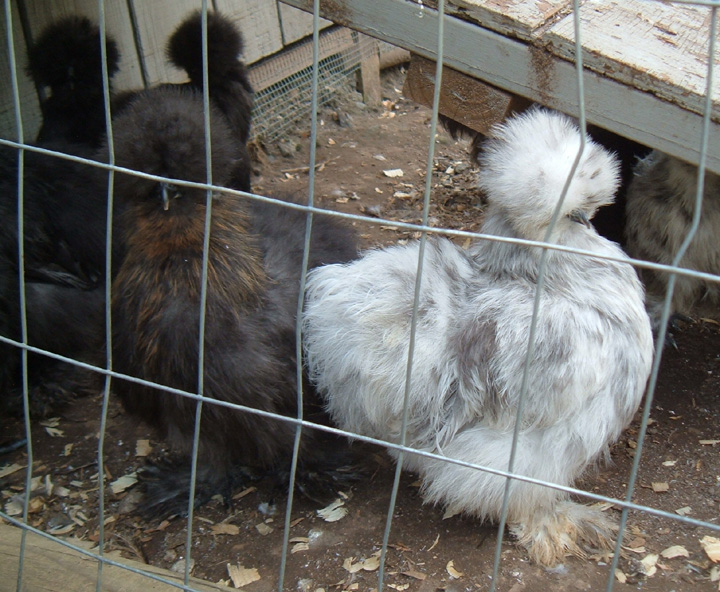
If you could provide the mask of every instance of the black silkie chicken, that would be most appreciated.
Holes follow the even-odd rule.
[[[106,171],[27,151],[25,155],[25,271],[29,344],[86,362],[105,363],[97,354],[104,335],[103,320],[107,202],[107,175]],[[50,25],[31,48],[28,70],[39,85],[49,87],[51,94],[43,105],[44,122],[36,141],[50,148],[107,162],[109,152],[104,144],[105,116],[101,72],[100,37],[97,27],[84,17],[72,16]],[[252,93],[243,62],[237,57],[242,49],[242,37],[232,22],[217,13],[208,14],[209,96],[233,131],[235,155],[232,188],[250,191],[250,165],[245,142],[249,133]],[[0,293],[0,334],[19,340],[20,328],[17,235],[17,153],[10,148],[0,150]],[[99,387],[89,374],[42,355],[30,355],[30,392],[33,415],[46,415],[55,411],[78,390],[93,390]],[[202,86],[201,14],[193,13],[176,30],[168,41],[168,58],[178,67],[186,69],[192,81],[182,85],[161,85],[194,96]],[[0,376],[1,409],[18,414],[22,403],[21,392],[20,352],[16,347],[1,345]],[[116,115],[139,97],[156,93],[158,88],[113,94],[112,111]],[[111,76],[116,71],[119,57],[114,41],[107,39],[108,71]],[[113,243],[113,274],[117,271],[123,255],[122,241],[117,236]],[[202,108],[194,116],[202,117]]]
[[[37,144],[44,145],[60,142],[97,149],[101,144],[106,132],[106,122],[103,92],[101,42],[99,29],[87,17],[70,16],[59,20],[46,28],[29,49],[27,71],[37,86],[47,89],[50,94],[41,104],[43,122],[36,138]],[[106,39],[107,70],[110,80],[118,70],[120,55],[114,40],[109,35]]]
[[[249,206],[244,200],[217,192],[212,199],[205,334],[204,395],[288,416],[296,416],[295,320],[305,215],[279,212],[275,206]],[[113,285],[113,358],[116,371],[197,393],[201,279],[206,202],[206,191],[118,174],[114,192],[123,209],[121,238],[127,250]],[[165,87],[133,101],[115,122],[115,150],[119,165],[167,177],[198,182],[206,181],[205,148],[201,95]],[[198,497],[200,502],[219,491],[227,492],[240,465],[284,473],[288,470],[296,431],[293,424],[205,403],[201,423]],[[156,427],[182,461],[148,467],[144,473],[147,490],[143,508],[147,513],[181,512],[186,510],[190,470],[187,454],[191,451],[196,401],[124,380],[115,380],[115,388],[127,411]],[[313,487],[302,476],[326,472],[345,462],[337,441],[319,431],[304,430],[301,445],[301,487]],[[230,185],[237,160],[237,145],[231,129],[213,105],[210,112],[213,184]],[[311,257],[314,263],[346,261],[355,255],[354,241],[345,229],[318,218],[318,232]],[[325,420],[312,389],[305,384],[305,418]]]

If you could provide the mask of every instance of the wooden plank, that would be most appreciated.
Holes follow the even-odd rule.
[[[98,572],[97,560],[89,556],[36,533],[30,531],[27,535],[23,574],[23,590],[38,592],[95,592]],[[179,588],[107,563],[103,568],[103,580],[102,591],[107,592],[176,592]],[[0,592],[16,591],[21,535],[21,529],[5,524],[0,524]],[[116,552],[105,555],[108,558],[133,568],[142,570],[178,584],[183,583],[183,575],[124,558]],[[227,587],[197,579],[190,578],[190,587],[205,592],[228,591]],[[87,550],[91,548],[89,541],[72,540],[73,544]]]
[[[697,113],[703,113],[705,99],[710,25],[710,9],[706,7],[668,4],[635,0],[626,0],[620,3],[609,0],[587,0],[580,10],[582,44],[584,49],[583,60],[586,67],[643,91],[647,91]],[[544,39],[552,53],[574,62],[575,48],[575,35],[573,19],[570,15],[545,32]],[[716,76],[713,90],[713,117],[720,122],[720,76]],[[720,59],[715,59],[716,68],[720,63]]]
[[[168,64],[165,51],[170,35],[185,18],[199,7],[197,0],[153,0],[152,2],[134,1],[134,5],[142,52],[140,58],[144,61],[150,85],[166,82],[177,83],[184,82],[188,79],[185,73]]]
[[[311,43],[304,43],[291,48],[255,66],[250,69],[249,78],[255,92],[263,90],[312,65],[313,61],[313,51]],[[353,47],[354,43],[351,31],[344,28],[336,28],[322,33],[319,40],[319,60],[322,60],[336,53]]]
[[[362,93],[364,103],[370,106],[375,106],[379,105],[382,99],[382,91],[380,77],[380,61],[377,41],[371,38],[364,38],[370,40],[370,55],[361,61],[359,73],[360,88]]]
[[[283,4],[278,4],[280,23],[284,45],[289,45],[297,41],[306,37],[312,36],[313,30],[313,16],[299,9]],[[333,24],[325,19],[320,19],[320,30],[324,29]]]
[[[458,16],[504,35],[524,40],[532,40],[540,29],[549,23],[572,10],[572,0],[545,0],[541,1],[513,0],[453,0],[446,4],[446,14]],[[419,0],[412,0],[416,3],[437,9],[437,0],[427,0],[423,2]]]
[[[510,38],[454,17],[445,16],[444,64],[503,89],[572,115],[578,115],[577,73],[574,65],[550,52]],[[699,158],[699,131],[702,117],[678,105],[586,69],[583,74],[586,114],[589,122],[692,163],[697,163]],[[321,14],[326,18],[432,59],[436,58],[438,14],[426,8],[422,18],[417,17],[417,5],[405,0],[381,0],[371,3],[360,0],[321,0]],[[720,175],[720,126],[715,121],[710,128],[708,168]],[[313,0],[282,0],[310,12]]]
[[[251,64],[282,49],[283,45],[277,5],[275,1],[263,0],[217,0],[217,10],[233,19],[243,34],[245,42],[245,49],[242,57],[246,63]],[[195,5],[200,3],[195,0]]]
[[[476,131],[485,135],[493,125],[502,121],[512,113],[526,109],[531,103],[525,99],[498,89],[446,66],[443,69],[439,103],[439,113]],[[436,63],[413,54],[403,89],[403,94],[414,101],[431,108],[433,104],[435,83]]]

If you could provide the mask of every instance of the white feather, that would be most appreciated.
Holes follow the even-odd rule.
[[[409,404],[407,443],[412,447],[498,470],[507,470],[529,336],[541,249],[481,239],[465,251],[444,238],[426,244]],[[527,393],[514,470],[519,474],[568,486],[619,436],[640,403],[651,365],[652,337],[638,276],[629,264],[550,251]],[[371,251],[355,262],[313,269],[308,279],[304,332],[307,364],[334,420],[344,429],[393,442],[399,442],[419,243]],[[507,237],[542,240],[580,145],[580,132],[566,116],[535,109],[496,129],[481,158],[481,182],[489,201],[482,232]],[[611,526],[598,512],[568,501],[559,491],[514,480],[510,495],[508,524],[536,561],[553,565],[568,551],[580,553],[578,539],[593,544],[607,543]],[[552,237],[558,243],[623,258],[621,249],[578,221],[578,212],[590,216],[598,206],[610,202],[617,185],[617,165],[612,156],[589,140]],[[422,475],[424,498],[482,518],[499,518],[506,479],[489,473],[411,454],[405,467]]]

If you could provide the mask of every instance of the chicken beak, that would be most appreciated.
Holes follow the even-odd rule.
[[[583,211],[576,209],[571,212],[568,217],[573,221],[581,223],[590,229],[591,225],[587,214]]]

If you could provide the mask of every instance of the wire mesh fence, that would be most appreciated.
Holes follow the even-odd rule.
[[[22,527],[16,590],[27,589],[23,577],[27,570],[24,557],[28,533],[51,536],[31,525],[30,512],[34,458],[28,375],[28,353],[40,353],[80,367],[92,368],[106,377],[97,453],[98,520],[97,547],[91,551],[58,538],[59,543],[98,560],[97,590],[104,588],[105,566],[116,566],[183,590],[199,590],[201,585],[191,580],[193,540],[198,530],[194,510],[195,483],[203,467],[199,465],[201,418],[216,407],[292,425],[294,436],[281,557],[278,565],[277,588],[283,590],[295,585],[286,581],[285,572],[290,554],[295,482],[301,443],[312,428],[389,448],[395,456],[396,468],[380,549],[377,589],[387,588],[386,560],[390,544],[401,473],[406,464],[418,467],[418,458],[506,477],[497,523],[498,535],[487,589],[496,590],[502,573],[504,534],[513,483],[527,483],[621,508],[620,528],[606,573],[606,590],[617,587],[619,563],[627,537],[629,510],[666,519],[670,525],[678,522],[710,532],[720,530],[717,524],[634,502],[643,448],[652,445],[646,438],[676,282],[686,277],[716,284],[719,277],[680,266],[702,220],[706,158],[709,150],[718,2],[687,2],[681,4],[708,6],[709,31],[707,53],[706,95],[694,207],[688,232],[670,264],[632,259],[637,268],[669,272],[667,291],[660,312],[652,368],[643,406],[636,450],[624,498],[608,496],[519,472],[513,472],[528,398],[532,396],[531,363],[538,343],[538,316],[543,314],[545,281],[551,253],[621,263],[625,260],[615,254],[600,254],[577,246],[552,243],[553,233],[585,147],[582,141],[547,230],[538,240],[498,236],[429,226],[435,143],[442,69],[437,69],[424,188],[421,225],[335,212],[331,215],[343,221],[396,226],[421,233],[417,255],[413,262],[411,309],[400,428],[394,441],[314,423],[303,415],[303,379],[301,366],[297,368],[298,416],[291,417],[204,396],[203,338],[199,339],[198,390],[173,388],[115,371],[110,353],[103,369],[27,345],[26,278],[19,267],[21,339],[2,338],[2,342],[21,351],[23,408],[27,445],[27,468],[21,514],[14,516],[4,510],[0,515],[6,522]],[[429,237],[439,235],[541,249],[530,323],[514,423],[507,429],[513,435],[506,468],[479,465],[471,460],[446,456],[441,449],[408,446],[412,376],[419,370],[413,363]],[[192,463],[182,582],[139,569],[119,560],[105,557],[105,448],[109,402],[116,379],[152,387],[196,403],[192,443]],[[313,67],[278,81],[257,94],[253,127],[269,141],[282,135],[288,127],[310,117],[309,191],[304,204],[290,204],[267,197],[216,185],[213,176],[195,182],[134,171],[116,165],[113,153],[113,124],[107,116],[110,153],[105,164],[34,147],[24,138],[18,80],[21,75],[13,41],[13,14],[10,0],[4,2],[17,128],[18,143],[5,140],[1,143],[18,151],[18,258],[24,261],[24,160],[34,153],[47,154],[106,170],[109,202],[105,248],[107,269],[112,266],[113,193],[114,175],[128,174],[151,181],[204,191],[207,195],[201,286],[199,335],[205,335],[208,256],[214,191],[220,191],[234,199],[268,203],[308,213],[295,328],[295,357],[303,359],[302,337],[305,284],[315,216],[327,213],[314,205],[318,107],[334,88],[354,72],[368,50],[361,39],[352,35],[348,52],[324,54],[319,23],[320,2],[314,2]],[[583,5],[573,2],[577,96],[575,104],[581,130],[586,128],[585,97],[583,83],[583,32],[580,17]],[[417,18],[438,14],[436,35],[428,47],[441,65],[445,46],[445,2],[441,0],[431,8],[419,2]],[[212,161],[211,100],[206,77],[203,98],[206,161]],[[106,352],[112,352],[112,313],[109,296],[115,290],[108,272],[105,276]],[[106,114],[110,113],[110,86],[105,68],[104,98]],[[105,2],[98,2],[100,31],[105,30]],[[206,32],[208,7],[205,1],[201,7]],[[207,36],[204,32],[203,57],[207,61]],[[262,114],[271,111],[273,115],[264,119]],[[106,51],[103,32],[101,46]]]

